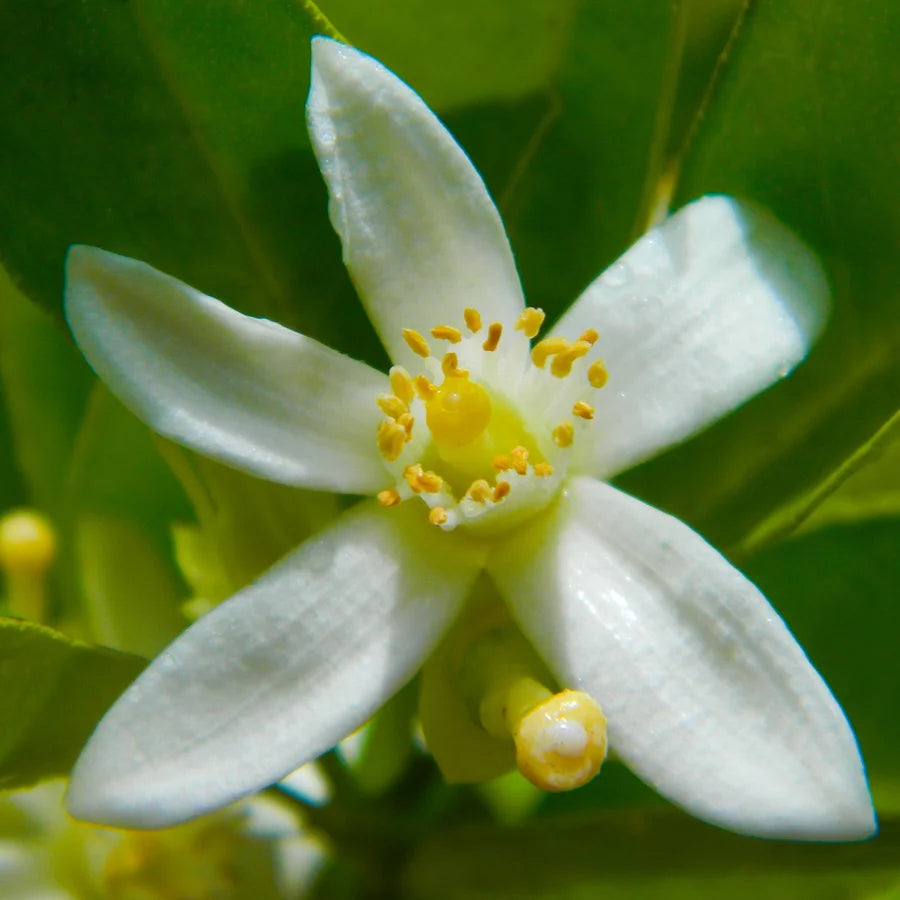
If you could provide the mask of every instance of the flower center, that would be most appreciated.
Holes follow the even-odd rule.
[[[376,398],[385,417],[377,428],[377,445],[396,486],[379,492],[378,501],[387,509],[416,494],[427,502],[431,523],[449,529],[459,524],[500,527],[532,514],[551,500],[561,484],[577,429],[588,424],[594,415],[592,404],[572,396],[572,387],[562,384],[578,367],[585,367],[589,387],[601,388],[607,379],[602,361],[584,362],[599,335],[591,329],[574,341],[552,336],[529,348],[528,341],[536,336],[545,317],[541,310],[530,308],[523,312],[502,349],[503,323],[490,323],[484,339],[475,337],[482,329],[481,315],[474,309],[464,310],[467,335],[454,326],[436,325],[430,335],[455,347],[437,358],[425,337],[410,328],[402,331],[408,347],[423,360],[423,372],[414,376],[398,365],[390,369],[390,391]]]

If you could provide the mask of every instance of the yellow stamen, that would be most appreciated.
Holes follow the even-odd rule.
[[[429,522],[433,525],[440,526],[446,523],[448,518],[447,510],[445,508],[437,506],[439,507],[434,507],[429,511],[428,518]]]
[[[463,379],[468,377],[469,371],[459,368],[457,353],[449,352],[442,358],[442,371],[446,378],[458,378]]]
[[[591,344],[586,341],[580,340],[572,344],[564,350],[555,355],[551,364],[551,374],[557,377],[564,377],[569,374],[575,361],[589,352],[591,348]]]
[[[390,394],[379,394],[376,400],[378,406],[386,415],[394,419],[397,419],[404,414],[408,412],[407,404],[397,396]]]
[[[577,340],[589,343],[591,345],[595,344],[599,337],[599,333],[593,328],[588,328]]]
[[[594,413],[594,407],[590,404],[584,401],[578,401],[573,405],[572,414],[586,420],[592,420]]]
[[[394,395],[408,405],[413,399],[415,395],[413,381],[408,371],[400,366],[393,366],[389,372],[390,387]]]
[[[607,746],[606,719],[597,703],[587,694],[580,691],[564,690],[535,706],[522,717],[514,731],[517,764],[522,774],[542,790],[551,791],[571,790],[587,783],[598,773],[606,756]]]
[[[499,472],[508,470],[513,466],[509,456],[505,454],[497,454],[492,461],[492,466],[495,471]]]
[[[543,368],[548,358],[557,354],[565,350],[569,347],[569,342],[566,338],[557,336],[545,338],[533,347],[531,354],[532,361],[538,368]]]
[[[512,467],[518,475],[525,475],[527,471],[528,450],[522,446],[517,446],[511,451],[510,456]]]
[[[14,615],[36,621],[43,621],[47,612],[46,595],[46,581],[48,572],[56,556],[57,541],[55,532],[50,522],[38,512],[20,508],[0,517],[0,569],[5,577],[5,600]]]
[[[415,420],[411,413],[407,412],[398,417],[397,424],[405,429],[407,440],[411,438],[414,422]]]
[[[443,325],[438,325],[431,329],[431,334],[435,339],[446,340],[453,344],[461,342],[462,334],[458,329],[451,326]]]
[[[491,496],[491,488],[489,483],[483,479],[478,479],[471,484],[466,493],[466,495],[476,502],[483,503]]]
[[[377,495],[377,500],[380,506],[386,509],[399,505],[401,502],[401,498],[399,492],[393,488],[380,491]]]
[[[552,435],[552,439],[557,446],[564,448],[571,445],[574,435],[574,427],[570,421],[564,420],[557,425],[553,430]]]
[[[376,438],[380,452],[389,462],[398,458],[408,437],[404,428],[393,420],[385,419],[379,425]]]
[[[607,382],[609,376],[603,361],[597,360],[591,364],[588,370],[588,380],[591,386],[595,388],[602,388]]]
[[[493,491],[492,498],[495,503],[500,501],[506,497],[510,493],[511,487],[510,482],[502,481],[497,483]]]
[[[412,351],[419,356],[423,358],[428,358],[431,352],[428,344],[423,336],[413,329],[403,329],[402,334],[403,338]]]
[[[503,328],[502,323],[498,322],[492,322],[488,328],[488,336],[482,345],[483,351],[491,352],[496,350],[501,337]]]
[[[464,311],[464,316],[465,324],[471,333],[476,333],[482,328],[482,321],[480,313],[475,308],[466,308]]]
[[[423,375],[417,375],[414,380],[414,387],[417,394],[423,402],[427,402],[435,396],[438,390],[437,386],[432,383]]]
[[[543,310],[537,308],[527,307],[519,317],[516,323],[515,328],[524,332],[525,336],[532,340],[537,335],[545,319],[545,314]]]
[[[422,492],[435,493],[441,489],[443,482],[441,478],[435,473],[431,471],[423,471],[421,464],[415,464],[406,467],[403,474],[411,489],[417,494]]]
[[[534,465],[534,474],[539,477],[545,477],[553,474],[553,467],[547,462],[540,462]]]

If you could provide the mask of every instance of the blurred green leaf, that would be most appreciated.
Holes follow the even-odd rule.
[[[19,469],[27,482],[29,501],[54,516],[59,515],[69,456],[92,380],[89,370],[71,343],[47,315],[35,307],[11,281],[4,269],[0,266],[0,385],[9,417],[9,436]]]
[[[900,6],[875,0],[836,0],[826,5],[811,5],[803,0],[761,0],[754,4],[724,66],[722,79],[688,149],[678,194],[679,203],[707,192],[724,192],[761,202],[810,242],[825,263],[836,298],[831,324],[808,363],[788,380],[688,446],[632,474],[623,484],[695,523],[718,544],[735,543],[782,504],[819,484],[875,432],[895,409],[900,389],[900,320],[897,314],[900,257],[889,249],[900,244],[900,207],[895,199],[900,170],[900,116],[900,68],[895,63],[900,27]]]
[[[673,813],[630,812],[586,815],[503,829],[479,825],[436,834],[414,856],[407,873],[408,893],[417,900],[461,900],[488,897],[582,900],[593,898],[671,898],[722,897],[755,899],[762,895],[790,900],[875,897],[900,883],[900,825],[894,822],[882,823],[882,834],[870,843],[842,845],[806,845],[743,838]]]
[[[900,813],[900,748],[892,729],[900,704],[900,682],[897,678],[897,635],[900,631],[900,607],[897,588],[900,583],[900,517],[822,529],[773,547],[748,561],[744,569],[769,597],[838,698],[855,730],[865,760],[877,806],[882,813]]]
[[[1,619],[0,624],[0,717],[0,787],[9,788],[25,786],[43,778],[67,773],[94,726],[112,702],[143,668],[144,662],[140,658],[72,641],[49,628],[12,619]]]

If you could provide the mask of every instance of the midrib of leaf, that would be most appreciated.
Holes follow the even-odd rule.
[[[134,0],[129,6],[136,26],[157,67],[162,82],[185,123],[201,159],[210,172],[223,206],[248,254],[273,304],[273,312],[283,320],[288,320],[290,307],[289,294],[279,277],[265,245],[243,212],[237,187],[233,184],[215,151],[206,138],[190,99],[178,88],[178,81],[162,42],[142,11],[142,0]]]

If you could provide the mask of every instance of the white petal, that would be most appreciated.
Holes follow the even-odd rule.
[[[160,655],[106,715],[87,744],[73,772],[67,800],[70,811],[79,818],[124,827],[164,827],[201,814],[276,781],[329,748],[364,721],[411,676],[452,620],[480,566],[481,556],[463,536],[445,534],[427,523],[417,503],[387,511],[368,500],[300,547],[258,580],[200,620]]]
[[[611,746],[632,769],[660,792],[700,818],[750,835],[836,841],[867,837],[876,826],[857,744],[841,709],[784,624],[759,591],[707,543],[683,523],[591,478],[575,479],[555,516],[512,540],[491,561],[490,570],[524,630],[564,685],[585,689],[599,702],[608,718]]]
[[[313,40],[312,79],[307,111],[311,139],[329,188],[331,220],[343,243],[344,259],[374,325],[394,361],[408,364],[415,361],[400,334],[403,328],[413,328],[426,336],[433,325],[446,324],[462,328],[464,307],[479,308],[486,323],[496,320],[513,323],[523,307],[522,293],[508,241],[496,209],[470,160],[418,95],[375,59],[325,37]]]
[[[263,478],[294,485],[362,493],[382,487],[385,479],[374,437],[380,416],[374,399],[386,386],[386,378],[373,369],[271,321],[246,316],[141,262],[82,245],[70,248],[67,267],[66,315],[78,345],[96,372],[128,407],[157,431],[204,454]]]
[[[610,381],[603,389],[590,391],[589,401],[595,405],[598,438],[583,466],[600,478],[629,467],[708,425],[784,375],[803,358],[824,321],[829,293],[825,276],[810,249],[768,213],[726,197],[710,195],[687,206],[639,240],[614,265],[590,285],[558,325],[560,334],[576,336],[590,326],[599,330],[598,354],[606,361]]]

